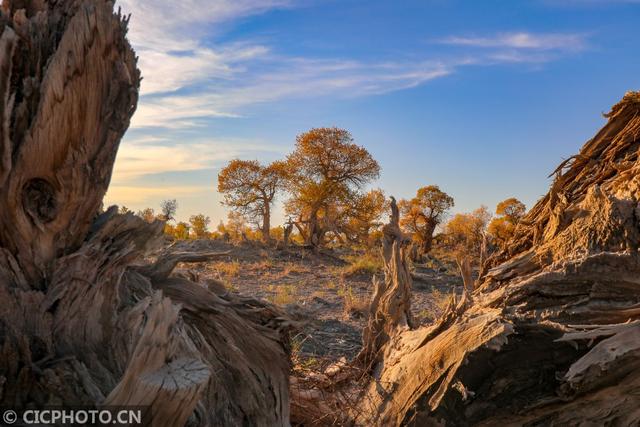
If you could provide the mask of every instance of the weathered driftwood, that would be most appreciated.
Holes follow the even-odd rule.
[[[0,15],[0,261],[0,405],[12,407],[55,405],[150,405],[151,425],[287,425],[289,421],[288,388],[287,322],[276,308],[256,300],[211,293],[204,286],[170,274],[177,262],[205,260],[221,254],[162,254],[154,264],[146,264],[143,257],[162,240],[162,222],[149,224],[130,214],[120,216],[115,208],[98,213],[108,185],[119,142],[135,109],[140,77],[134,53],[125,38],[127,19],[113,12],[113,2],[101,0],[4,0]]]
[[[573,157],[558,168],[551,190],[528,214],[518,226],[514,237],[505,250],[488,261],[473,297],[450,305],[442,319],[431,327],[403,331],[390,339],[383,349],[384,356],[374,371],[374,377],[362,398],[357,420],[362,425],[637,425],[640,421],[640,278],[640,93],[629,93],[609,112],[607,125]]]

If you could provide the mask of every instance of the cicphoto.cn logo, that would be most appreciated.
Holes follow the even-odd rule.
[[[125,408],[46,408],[17,410],[9,408],[3,408],[1,417],[3,426],[22,426],[35,425],[44,426],[48,425],[55,426],[102,426],[106,425],[115,426],[140,426],[145,425],[145,417],[148,408],[144,407],[129,407]]]

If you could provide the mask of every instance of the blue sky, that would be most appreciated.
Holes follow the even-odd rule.
[[[273,161],[292,150],[296,135],[313,127],[336,126],[349,129],[358,144],[365,146],[382,165],[381,179],[373,185],[397,197],[411,197],[419,186],[437,184],[456,199],[455,212],[472,210],[483,204],[492,208],[501,200],[514,195],[530,206],[548,190],[548,175],[562,159],[574,153],[605,123],[601,115],[628,90],[640,90],[640,0],[538,0],[524,1],[386,0],[185,0],[180,2],[161,0],[120,0],[119,5],[132,16],[129,36],[138,55],[143,77],[140,102],[130,128],[121,145],[106,203],[137,209],[159,206],[162,199],[177,198],[179,220],[203,212],[215,223],[227,216],[216,190],[216,173],[232,158]]]

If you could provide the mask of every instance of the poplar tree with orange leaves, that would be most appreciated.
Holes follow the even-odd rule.
[[[218,175],[218,191],[224,195],[223,204],[230,207],[232,211],[242,215],[248,222],[256,224],[260,228],[264,241],[270,240],[271,217],[271,208],[277,194],[282,188],[285,177],[285,169],[283,161],[277,161],[265,166],[254,160],[250,161],[236,159],[231,161]]]
[[[415,197],[408,200],[401,200],[398,205],[400,210],[401,217],[400,222],[401,227],[412,234],[414,242],[418,244],[420,256],[429,253],[433,244],[433,236],[436,228],[446,217],[447,213],[454,205],[454,199],[434,185],[430,185],[418,189]]]
[[[333,232],[337,237],[345,231],[344,225],[357,214],[356,204],[362,202],[364,195],[364,187],[379,176],[380,168],[378,163],[365,148],[355,144],[352,136],[346,129],[332,128],[316,128],[301,134],[297,137],[295,149],[287,158],[286,163],[290,197],[285,206],[287,213],[296,219],[295,225],[307,244],[314,247],[322,246],[326,233]]]

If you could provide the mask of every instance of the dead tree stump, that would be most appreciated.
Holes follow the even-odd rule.
[[[150,405],[151,425],[289,425],[288,374],[289,370],[284,315],[271,306],[254,300],[228,296],[216,296],[201,285],[170,275],[177,261],[207,259],[217,254],[163,256],[148,266],[143,257],[162,240],[162,222],[148,224],[131,214],[119,215],[115,206],[100,214],[101,203],[109,183],[118,146],[136,107],[140,77],[134,52],[125,38],[128,19],[113,13],[113,2],[101,0],[4,0],[0,15],[0,288],[0,405],[16,408],[52,405]]]
[[[383,227],[383,244],[382,251],[384,266],[384,280],[381,282],[374,277],[374,290],[369,309],[369,317],[368,322],[363,331],[363,347],[356,360],[368,370],[373,369],[375,364],[381,360],[382,355],[381,351],[391,338],[403,330],[413,327],[413,321],[410,309],[412,279],[407,263],[407,253],[410,249],[411,239],[401,231],[399,224],[399,211],[395,200],[392,196],[390,222]]]
[[[439,322],[432,326],[402,332],[389,340],[383,351],[384,360],[361,400],[358,422],[363,425],[456,425],[617,425],[626,426],[640,423],[640,253],[640,93],[629,93],[608,113],[608,123],[578,154],[560,165],[550,192],[538,202],[517,227],[515,235],[503,251],[490,259],[471,303],[452,304]]]

